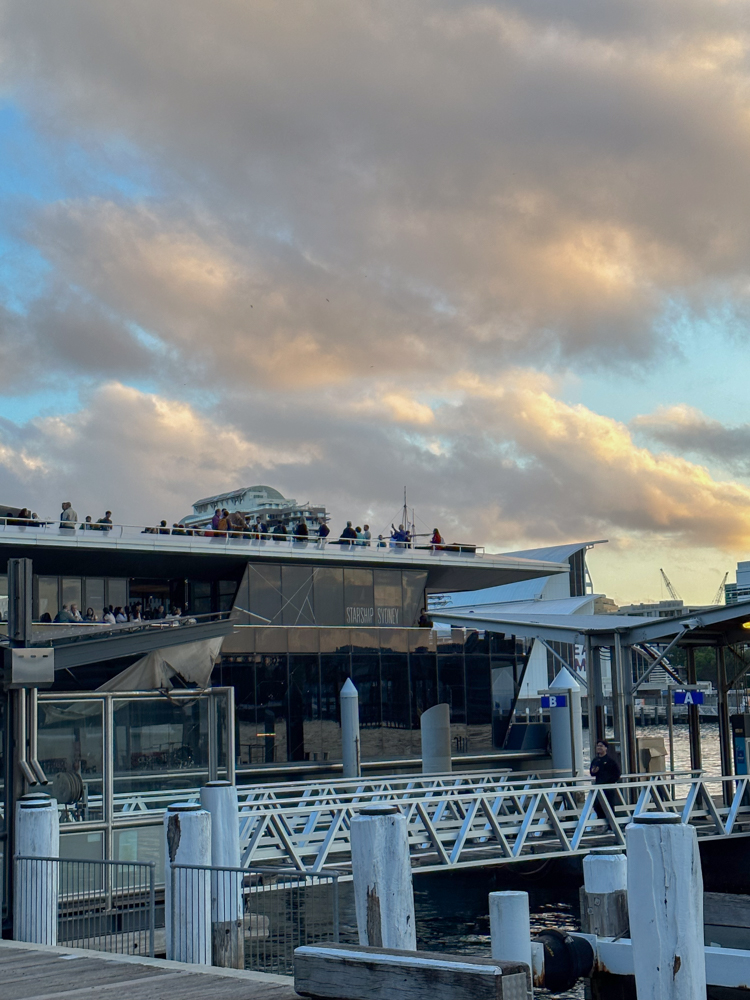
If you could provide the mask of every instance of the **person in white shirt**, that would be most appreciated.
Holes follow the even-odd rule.
[[[82,622],[83,618],[76,604],[70,604],[70,613],[74,621],[78,622]]]
[[[115,617],[111,610],[105,608],[103,612],[102,618],[102,622],[105,623],[110,624],[114,626],[116,623]]]
[[[72,507],[71,502],[62,502],[62,510],[60,518],[60,527],[69,529],[74,528],[78,518],[77,512]]]
[[[365,523],[363,531],[363,536],[365,540],[365,543],[368,547],[371,543],[371,533],[369,525]]]

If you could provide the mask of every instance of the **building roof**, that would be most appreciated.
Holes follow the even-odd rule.
[[[32,559],[37,573],[86,576],[190,577],[199,568],[238,577],[248,561],[326,566],[366,566],[381,568],[427,570],[427,590],[434,591],[471,590],[569,571],[566,563],[485,553],[481,548],[456,547],[456,551],[421,548],[413,549],[339,544],[334,538],[325,542],[313,537],[308,541],[237,538],[227,536],[155,534],[138,526],[113,525],[107,532],[61,529],[56,521],[32,527],[5,524],[0,518],[0,553],[10,558],[27,556]]]
[[[750,621],[750,599],[737,604],[700,610],[698,613],[677,617],[652,618],[613,614],[600,615],[578,614],[554,614],[508,610],[506,605],[490,612],[484,607],[471,614],[466,609],[433,611],[430,617],[438,623],[512,635],[572,643],[582,643],[588,638],[596,645],[613,645],[615,632],[624,644],[659,643],[684,634],[684,644],[731,644],[748,641],[748,631],[742,626]],[[557,602],[537,602],[535,606],[540,609]]]
[[[268,499],[279,500],[287,499],[277,490],[269,486],[261,485],[255,485],[222,492],[218,494],[197,500],[193,504],[194,507],[201,504],[211,503],[226,498],[240,496],[249,492],[261,492],[265,493]]]
[[[599,544],[606,544],[608,540],[602,539],[575,543],[570,543],[508,552],[507,555],[512,555],[524,558],[545,559],[560,562],[565,560],[582,549],[588,549]]]

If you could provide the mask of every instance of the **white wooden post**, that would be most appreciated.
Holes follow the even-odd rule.
[[[57,862],[36,859],[59,857],[59,819],[56,799],[22,799],[17,803],[16,818],[17,853],[28,859],[17,862],[14,896],[14,919],[13,932],[14,940],[37,944],[57,945],[59,867]]]
[[[210,870],[172,869],[178,864],[205,866],[211,866],[211,814],[196,804],[176,803],[169,806],[164,816],[165,848],[165,922],[167,959],[196,964],[211,965],[211,887]]]
[[[345,778],[359,777],[361,773],[359,710],[358,692],[350,677],[347,679],[340,692],[343,774]]]
[[[638,1000],[697,1000],[706,996],[703,914],[703,885],[696,831],[691,825],[681,824],[679,815],[651,813],[635,817],[626,829],[628,860],[628,902],[634,967]]]
[[[220,967],[244,969],[244,942],[242,876],[240,872],[216,871],[211,875],[211,911],[213,964]],[[214,781],[207,784],[200,789],[201,805],[211,815],[211,863],[213,867],[228,868],[240,868],[239,815],[237,788],[229,781]]]
[[[446,704],[438,704],[427,710],[421,716],[420,721],[422,752],[422,773],[449,773],[452,769],[450,717],[450,706]]]
[[[396,805],[373,804],[363,807],[351,823],[351,850],[359,944],[400,950],[416,950],[416,935],[413,890],[406,820]]]
[[[627,891],[628,863],[625,853],[614,848],[595,848],[583,859],[584,888],[587,893],[602,894],[614,893],[620,891]]]
[[[520,962],[528,965],[531,973],[532,965],[529,905],[528,893],[521,891],[500,891],[489,893],[489,906],[492,958],[499,961]]]

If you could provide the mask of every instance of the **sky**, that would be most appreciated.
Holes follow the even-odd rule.
[[[747,404],[750,297],[750,32],[743,0],[520,0],[511,3],[462,0],[211,0],[0,0],[0,501],[55,516],[63,499],[96,518],[109,508],[119,523],[142,524],[184,516],[197,498],[260,482],[330,509],[335,532],[348,518],[384,532],[398,515],[406,486],[418,529],[503,552],[556,542],[609,539],[588,557],[596,589],[621,603],[667,597],[658,570],[663,567],[686,602],[711,602],[725,572],[750,555],[750,417]]]

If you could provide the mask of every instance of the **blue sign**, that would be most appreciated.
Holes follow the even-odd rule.
[[[550,696],[541,696],[541,708],[566,708],[568,703],[566,695],[550,695]]]
[[[684,691],[674,690],[674,705],[700,705],[704,703],[704,693],[698,690]]]

